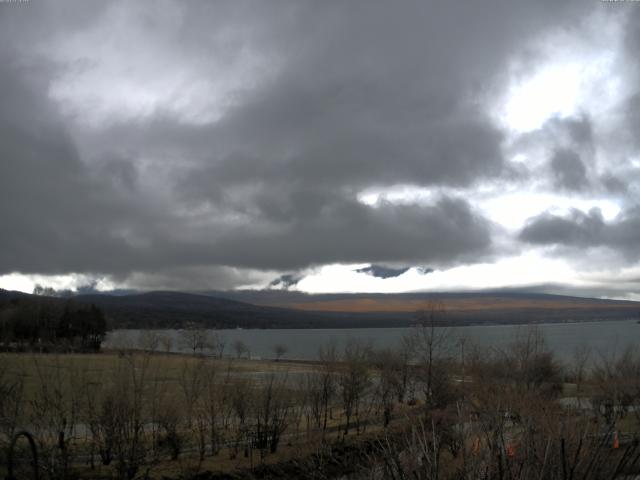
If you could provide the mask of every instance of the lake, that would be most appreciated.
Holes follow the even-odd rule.
[[[288,352],[282,357],[288,359],[315,359],[320,346],[334,341],[339,351],[351,339],[368,342],[377,348],[391,348],[399,345],[403,337],[411,333],[412,328],[365,328],[361,329],[240,329],[214,330],[210,331],[221,336],[226,343],[225,356],[233,355],[232,343],[240,339],[247,345],[253,358],[274,358],[273,348],[276,344],[286,345]],[[538,325],[539,330],[543,333],[549,347],[563,360],[569,360],[577,347],[584,346],[590,347],[596,355],[600,354],[607,355],[633,345],[640,345],[640,325],[633,320],[619,321],[542,324]],[[524,325],[491,325],[489,326],[473,326],[451,327],[452,338],[466,338],[466,345],[474,344],[485,347],[505,347],[520,333],[526,332],[528,327]],[[138,347],[140,335],[144,330],[116,330],[109,333],[103,346],[107,348],[130,347]],[[187,352],[181,341],[180,330],[154,330],[172,339],[171,350],[175,352]]]

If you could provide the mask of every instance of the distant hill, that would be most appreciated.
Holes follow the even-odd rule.
[[[302,292],[275,290],[243,290],[222,292],[208,292],[212,295],[260,305],[288,308],[296,310],[331,313],[355,313],[366,315],[388,316],[389,320],[393,319],[400,320],[405,313],[415,320],[415,312],[428,307],[429,303],[435,300],[440,301],[445,305],[447,320],[454,323],[471,324],[494,323],[517,323],[627,319],[640,319],[640,302],[590,298],[542,293],[533,293],[524,291],[498,290],[474,292],[448,292],[426,293],[422,292],[383,294],[348,293],[344,294],[307,294]]]
[[[0,302],[3,302],[8,301],[15,298],[24,298],[32,296],[29,294],[17,291],[10,291],[8,290],[0,289]]]
[[[447,311],[441,321],[452,324],[504,324],[627,319],[640,319],[640,302],[609,300],[537,293],[502,291],[435,293],[371,294],[325,294],[319,295],[277,290],[246,290],[242,291],[219,291],[200,294],[169,292],[153,292],[127,296],[87,295],[78,296],[79,300],[96,304],[102,308],[113,321],[114,326],[129,328],[176,328],[190,322],[198,323],[214,328],[346,328],[410,326],[416,322],[416,311],[426,308],[431,300],[441,300]]]
[[[114,328],[180,328],[192,323],[214,328],[342,328],[404,326],[412,322],[411,316],[403,313],[392,318],[387,315],[365,314],[358,312],[316,312],[269,306],[257,305],[230,299],[200,294],[162,291],[127,295],[114,296],[101,294],[81,295],[74,297],[80,302],[94,304],[104,310]]]
[[[483,292],[378,294],[333,294],[313,295],[297,292],[271,290],[188,293],[161,291],[125,295],[95,294],[76,295],[77,302],[96,305],[104,311],[112,328],[180,328],[192,323],[214,328],[344,328],[409,326],[416,322],[416,311],[426,308],[432,299],[444,302],[446,313],[441,319],[445,323],[457,325],[480,324],[504,324],[629,319],[640,319],[640,302],[608,300],[536,293],[500,291]],[[27,294],[0,290],[0,303],[16,297],[26,298],[34,296]]]
[[[193,323],[211,328],[346,328],[404,326],[411,324],[413,316],[402,314],[391,318],[387,315],[353,313],[313,312],[251,304],[224,298],[217,298],[210,295],[164,291],[126,295],[94,294],[85,294],[72,297],[78,304],[95,305],[106,313],[110,328],[181,328]],[[22,302],[37,302],[46,300],[62,308],[69,298],[47,297],[0,289],[0,311],[14,299],[18,299]]]
[[[264,328],[280,324],[280,318],[287,317],[287,312],[279,308],[258,306],[237,301],[196,294],[160,291],[136,294],[115,296],[100,294],[80,295],[76,297],[79,301],[99,305],[106,313],[115,328],[179,328],[191,322],[213,328],[235,328],[239,326],[249,328]]]

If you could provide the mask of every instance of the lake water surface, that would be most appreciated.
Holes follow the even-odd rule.
[[[319,347],[333,341],[339,350],[351,339],[369,342],[376,348],[395,347],[399,345],[403,337],[411,333],[413,328],[364,328],[360,329],[235,329],[210,331],[223,338],[226,344],[224,353],[229,356],[233,355],[233,342],[240,339],[249,347],[252,358],[274,358],[273,347],[282,343],[288,350],[284,357],[290,359],[312,359],[316,358]],[[607,355],[630,346],[640,345],[640,324],[632,320],[622,321],[543,324],[537,326],[545,337],[548,346],[557,354],[560,359],[569,360],[577,347],[588,346],[597,354]],[[467,326],[450,328],[453,338],[466,338],[466,345],[474,344],[485,347],[505,347],[519,334],[525,333],[529,327],[521,325],[496,325],[494,326]],[[109,333],[104,345],[108,348],[127,347],[138,347],[143,330],[116,330]],[[171,350],[175,352],[184,352],[188,350],[182,345],[180,330],[155,330],[155,332],[171,338]]]

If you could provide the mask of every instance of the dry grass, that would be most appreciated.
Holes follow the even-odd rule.
[[[157,382],[166,393],[169,402],[181,409],[183,400],[180,390],[180,380],[186,369],[203,359],[186,355],[161,354],[153,355],[134,353],[130,356],[123,356],[113,351],[99,354],[18,354],[6,353],[0,354],[0,364],[6,375],[20,377],[24,383],[24,394],[25,416],[29,416],[32,402],[40,396],[42,386],[53,379],[53,383],[65,389],[65,394],[70,394],[74,387],[73,378],[78,378],[82,382],[92,382],[108,384],[121,373],[118,369],[131,362],[139,366],[148,359],[149,363],[146,381],[150,383]],[[314,429],[307,431],[306,420],[302,419],[297,429],[291,423],[285,433],[276,454],[270,454],[261,459],[258,450],[253,450],[247,458],[243,449],[236,453],[232,447],[225,447],[215,456],[207,456],[199,467],[200,471],[230,472],[248,469],[263,463],[271,464],[304,458],[314,453],[322,441],[322,433]],[[317,368],[314,364],[307,362],[223,359],[207,359],[207,363],[215,366],[222,379],[227,372],[240,378],[246,375],[257,381],[271,373],[291,374],[312,372]],[[185,472],[197,465],[196,452],[188,451],[182,454],[178,460],[169,460],[166,455],[145,466],[152,468],[152,477],[165,476],[171,478],[184,477]],[[87,461],[75,462],[74,468],[82,471],[84,476],[95,478],[107,478],[113,474],[113,468],[96,465],[97,470],[90,470]],[[328,425],[329,429],[323,439],[331,441],[342,437],[342,424],[344,419],[339,408],[335,408],[333,416]],[[371,417],[371,422],[366,428],[366,437],[380,431],[380,417],[376,415]],[[74,445],[75,451],[86,457],[88,441],[85,437],[76,439]],[[347,437],[355,439],[365,438],[353,430]],[[401,405],[397,411],[397,417],[405,416]],[[82,423],[82,413],[75,420]]]
[[[73,376],[78,376],[91,382],[106,382],[117,375],[116,369],[120,368],[123,360],[123,356],[115,352],[104,352],[106,353],[76,354],[4,353],[0,353],[0,369],[11,378],[22,378],[26,396],[26,405],[30,402],[41,386],[43,378],[49,379],[54,378],[68,379]],[[222,378],[228,371],[231,376],[251,376],[258,379],[263,375],[273,373],[287,374],[312,372],[315,368],[313,364],[308,362],[232,359],[215,359],[207,357],[207,362],[216,368]],[[165,385],[169,391],[178,388],[178,384],[185,370],[196,363],[202,361],[202,357],[174,354],[156,354],[148,356],[151,366],[149,370],[151,376],[146,378],[150,382],[158,382]],[[141,362],[146,353],[133,353],[134,361]]]

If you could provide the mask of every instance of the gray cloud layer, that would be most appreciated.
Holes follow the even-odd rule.
[[[371,265],[368,267],[362,268],[355,270],[359,273],[363,273],[379,278],[392,278],[397,277],[407,272],[411,267],[406,267],[396,268],[388,267],[377,265]]]
[[[284,2],[275,7],[258,2],[201,2],[152,4],[69,2],[69,10],[47,3],[20,8],[0,4],[0,101],[0,212],[6,227],[0,239],[0,273],[83,273],[137,279],[138,285],[221,288],[259,279],[255,271],[288,272],[333,262],[376,262],[445,267],[495,256],[495,225],[460,194],[444,193],[429,204],[364,204],[357,197],[366,188],[407,184],[472,192],[479,183],[510,183],[514,170],[504,155],[505,132],[493,122],[483,102],[505,86],[504,71],[532,40],[551,28],[574,26],[588,12],[580,2],[503,2],[414,2],[400,6],[386,2],[351,2],[347,3]],[[519,237],[526,243],[607,244],[625,249],[635,224],[629,219],[608,226],[599,216],[575,214],[567,219],[543,215],[531,221]],[[588,117],[547,124],[547,135],[567,136],[566,146],[552,140],[551,185],[573,192],[591,188],[588,152],[593,150],[594,133]],[[613,192],[626,191],[626,182],[606,171],[600,182]],[[100,97],[102,82],[113,82],[114,89]],[[222,91],[225,97],[210,107],[208,101]],[[630,108],[629,119],[637,124],[637,109]],[[630,30],[628,43],[638,42],[637,32]],[[131,77],[115,66],[131,65]],[[161,82],[179,78],[169,89]],[[134,113],[119,108],[129,102]]]
[[[531,219],[519,236],[525,241],[536,244],[549,245],[559,245],[582,248],[589,247],[608,247],[623,252],[630,259],[637,260],[640,256],[640,209],[635,208],[626,212],[608,223],[604,220],[600,211],[595,209],[586,214],[580,211],[575,210],[566,216],[560,216],[547,213]]]
[[[554,174],[555,184],[557,187],[570,190],[580,190],[588,186],[587,170],[581,159],[579,154],[571,150],[562,149],[555,152],[551,160],[551,166]]]

